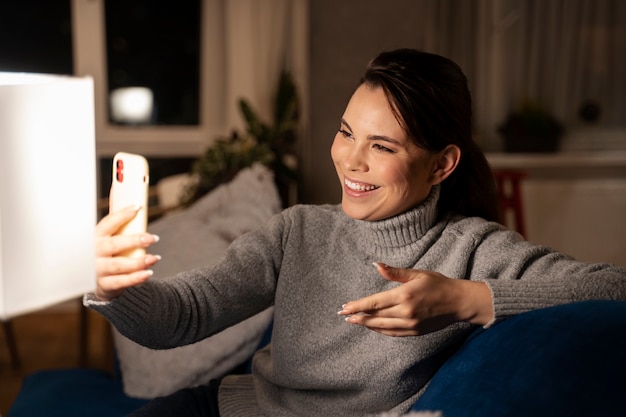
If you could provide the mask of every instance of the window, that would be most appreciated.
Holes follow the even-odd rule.
[[[226,130],[223,106],[225,71],[222,0],[199,0],[180,3],[149,0],[71,0],[73,17],[74,47],[74,72],[78,75],[91,75],[94,79],[97,140],[97,151],[100,156],[110,156],[120,150],[143,153],[148,156],[198,156],[215,137]],[[111,117],[109,93],[127,87],[144,87],[152,92],[155,105],[147,121],[144,117],[140,123],[127,119],[115,120]],[[184,40],[174,25],[188,20]],[[150,24],[139,31],[132,26],[139,21]],[[155,27],[158,20],[165,26]],[[162,55],[153,57],[154,51]]]
[[[577,0],[546,1],[528,0],[514,3],[512,8],[500,8],[499,23],[509,22],[498,35],[504,42],[500,51],[504,52],[504,47],[512,58],[504,67],[509,75],[505,79],[511,88],[508,108],[518,105],[523,100],[531,99],[546,105],[564,125],[566,130],[561,150],[585,150],[621,147],[626,150],[626,60],[626,4],[619,0],[596,0],[592,2]]]
[[[70,5],[69,0],[52,0],[43,2],[35,0],[22,0],[11,2],[5,2],[2,6],[0,29],[0,71],[49,73],[54,74],[72,74],[72,39]]]
[[[567,150],[626,149],[626,26],[626,3],[620,0],[523,0],[491,1],[423,0],[424,20],[430,23],[419,30],[426,48],[450,57],[461,65],[467,73],[475,103],[475,119],[484,147],[489,150],[498,150],[500,139],[496,132],[497,127],[505,119],[507,112],[526,100],[539,102],[549,108],[566,127],[566,134],[561,149]]]
[[[308,2],[304,0],[236,0],[193,0],[200,2],[199,19],[193,21],[200,25],[199,41],[198,124],[175,124],[177,116],[162,124],[111,123],[109,116],[109,83],[119,82],[107,72],[107,41],[104,37],[108,1],[134,5],[136,1],[110,0],[71,0],[74,41],[74,69],[76,75],[90,75],[94,77],[97,142],[98,155],[109,156],[120,150],[143,153],[148,156],[199,156],[217,137],[226,135],[233,129],[240,129],[243,124],[237,103],[240,98],[247,98],[263,114],[271,114],[271,102],[281,68],[289,68],[302,89],[307,71],[307,42]],[[184,98],[177,103],[184,108],[196,107],[193,98]],[[180,3],[171,2],[167,5],[170,15],[179,12]],[[148,3],[163,4],[163,0]]]
[[[105,0],[105,20],[108,93],[109,97],[109,122],[120,124],[199,125],[200,33],[201,0],[173,3],[167,0]]]

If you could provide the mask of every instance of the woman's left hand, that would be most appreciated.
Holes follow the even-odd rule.
[[[353,324],[364,326],[379,333],[391,336],[412,336],[421,335],[442,329],[451,324],[460,321],[483,325],[490,323],[494,318],[492,295],[486,283],[459,279],[452,279],[433,271],[395,268],[381,263],[374,264],[379,273],[388,280],[403,283],[396,288],[371,295],[358,300],[347,302],[338,314],[346,316],[346,321]]]

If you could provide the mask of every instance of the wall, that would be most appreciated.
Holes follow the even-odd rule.
[[[303,172],[303,181],[300,192],[300,201],[317,203],[340,202],[341,190],[330,157],[330,148],[346,104],[368,61],[382,50],[418,46],[412,28],[420,24],[420,12],[412,0],[396,0],[392,3],[375,0],[315,0],[310,2],[310,115],[309,124],[310,140],[303,144],[301,165]]]
[[[626,151],[606,151],[602,152],[569,152],[553,154],[486,154],[492,168],[525,172],[526,177],[522,182],[522,195],[523,209],[526,226],[526,238],[531,242],[548,246],[587,262],[606,262],[626,266],[626,215]]]
[[[626,267],[626,244],[624,238],[626,234],[626,177],[569,179],[556,176],[551,178],[529,178],[522,187],[525,213],[528,219],[527,238],[532,242],[555,248],[584,262],[605,262],[617,264]]]

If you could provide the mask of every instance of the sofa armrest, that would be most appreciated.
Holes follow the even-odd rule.
[[[463,345],[436,373],[428,387],[413,408],[414,411],[425,410],[441,411],[443,416],[466,417],[506,416],[511,417],[521,416],[550,417],[561,415],[571,417],[605,416],[624,415],[626,409],[626,302],[610,301],[587,301],[532,311],[505,320],[488,329],[480,329],[473,333]]]

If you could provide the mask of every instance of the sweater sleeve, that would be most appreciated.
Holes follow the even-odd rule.
[[[594,299],[626,300],[626,269],[613,265],[596,263],[592,264],[581,262],[547,247],[535,245],[526,241],[517,233],[501,228],[492,228],[489,232],[482,235],[475,250],[471,270],[471,279],[483,281],[488,284],[492,292],[496,320],[534,309],[573,302]]]
[[[218,264],[183,272],[165,279],[152,279],[139,286],[127,289],[121,296],[109,302],[101,302],[92,294],[87,294],[84,299],[85,306],[99,312],[111,322],[123,335],[140,344],[153,349],[171,348],[196,342],[210,336],[263,310],[272,305],[276,283],[276,275],[282,259],[282,236],[286,229],[283,215],[277,215],[266,225],[237,239],[231,244]]]

